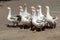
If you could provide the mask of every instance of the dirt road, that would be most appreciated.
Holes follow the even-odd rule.
[[[60,3],[59,5],[60,1],[59,0],[55,1],[54,0],[50,1],[51,0],[46,1],[48,0],[44,1],[38,0],[39,1],[35,0],[27,0],[23,1],[25,0],[19,0],[21,1],[16,1],[4,2],[2,3],[1,1],[0,5],[3,5],[1,6],[0,7],[0,40],[60,40]],[[28,8],[28,12],[30,12],[31,14],[30,7],[32,5],[36,6],[35,7],[39,4],[41,4],[43,7],[43,13],[46,14],[46,9],[44,7],[45,5],[49,5],[51,9],[51,15],[53,16],[57,16],[59,18],[58,21],[57,26],[54,30],[48,29],[44,30],[46,31],[36,32],[30,31],[30,29],[21,29],[17,27],[18,28],[10,28],[6,26],[6,24],[10,24],[10,23],[7,19],[8,11],[7,7],[10,6],[12,9],[12,15],[16,15],[19,14],[19,7],[18,9],[19,5],[22,5],[22,7],[25,2],[27,3]],[[53,2],[54,2],[54,3],[53,4]]]

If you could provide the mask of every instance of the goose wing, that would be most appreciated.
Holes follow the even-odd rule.
[[[15,20],[17,20],[17,17],[10,17],[10,19]]]

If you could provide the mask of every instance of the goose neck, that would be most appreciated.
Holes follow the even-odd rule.
[[[20,11],[19,15],[22,15],[23,11]]]
[[[39,15],[42,15],[42,10],[40,6],[40,10],[39,13],[40,11]]]
[[[9,9],[9,13],[8,16],[11,16],[11,9]]]
[[[49,6],[47,9],[47,16],[50,16]]]
[[[25,12],[27,12],[27,7],[25,5]]]
[[[32,12],[32,15],[35,16],[36,14],[36,12]]]
[[[19,15],[21,15],[23,13],[23,9],[20,9]]]

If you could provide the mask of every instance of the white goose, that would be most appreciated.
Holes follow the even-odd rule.
[[[19,6],[20,10],[19,16],[20,14],[21,18],[21,23],[24,25],[28,25],[29,24],[30,26],[30,17],[29,19],[30,15],[29,16],[26,10],[25,8],[25,11],[24,11],[22,6]]]
[[[38,13],[38,19],[41,21],[45,21],[45,17],[42,13],[41,5],[38,5],[38,8],[40,9],[37,9]]]
[[[35,24],[36,24],[37,17],[36,12],[36,10],[34,6],[30,7],[32,8],[32,23]]]
[[[31,30],[33,30],[34,32],[35,28],[36,24],[37,25],[36,21],[37,19],[36,10],[34,6],[31,6],[32,11],[31,9],[32,13],[31,17],[32,19],[32,23]]]
[[[37,19],[38,17],[37,21],[39,24],[39,28],[42,30],[46,29],[45,28],[45,26],[47,22],[45,21],[45,17],[42,13],[41,5],[38,5],[37,13],[38,15]]]
[[[18,25],[18,19],[17,21],[18,17],[12,16],[11,13],[11,8],[9,7],[7,7],[9,11],[9,13],[7,19],[8,20],[13,23],[14,26],[17,22]]]
[[[47,10],[46,21],[48,22],[48,26],[52,28],[55,28],[56,26],[56,22],[54,21],[58,18],[54,18],[50,15],[50,11],[49,6],[46,6]]]
[[[44,23],[43,25],[44,21],[43,23],[39,18],[39,23],[38,20],[38,15],[37,15],[35,7],[32,6],[31,9],[32,7],[32,24],[35,25],[31,27],[32,30],[36,30],[34,29],[38,30],[42,30]]]
[[[19,6],[20,10],[19,14],[21,17],[21,22],[22,24],[25,20],[24,15],[24,11],[22,6]]]
[[[19,14],[22,18],[23,15],[23,7],[21,6],[19,6],[20,11]]]
[[[29,19],[31,19],[31,15],[32,14],[28,13],[27,8],[26,2],[24,5],[24,15],[26,19],[27,23],[28,22],[32,21]]]

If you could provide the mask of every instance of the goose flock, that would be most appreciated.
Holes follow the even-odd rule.
[[[52,17],[50,14],[50,10],[49,6],[45,6],[45,7],[47,11],[46,10],[46,15],[43,15],[42,8],[42,6],[40,5],[37,6],[37,8],[33,6],[31,6],[31,12],[30,14],[27,10],[27,5],[25,3],[24,6],[20,6],[19,7],[19,11],[20,9],[19,15],[13,16],[11,14],[11,7],[7,7],[9,11],[7,18],[8,21],[12,22],[14,26],[21,25],[18,23],[22,23],[22,25],[27,27],[27,26],[31,28],[32,31],[37,30],[42,30],[40,31],[45,30],[46,27],[55,28],[56,27],[56,23],[57,17]],[[24,10],[23,8],[24,7]]]

